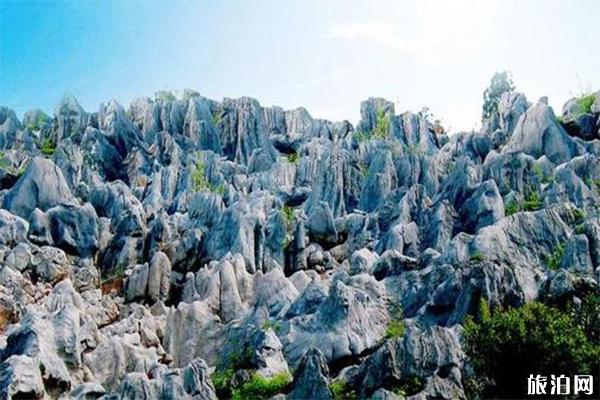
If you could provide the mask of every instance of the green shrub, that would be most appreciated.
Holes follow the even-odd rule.
[[[205,191],[209,191],[216,194],[223,196],[226,192],[226,188],[224,184],[214,185],[208,180],[205,165],[200,156],[199,158],[194,164],[192,172],[192,187],[195,192]]]
[[[598,362],[600,355],[600,347],[589,340],[582,328],[568,313],[537,303],[530,303],[521,307],[500,311],[480,313],[478,322],[470,316],[465,320],[463,336],[465,352],[469,359],[474,372],[473,377],[467,379],[465,386],[469,392],[466,397],[497,398],[522,398],[525,394],[527,378],[530,374],[554,375],[592,374],[598,371]],[[482,308],[488,309],[484,302]]]
[[[411,396],[420,392],[424,389],[425,386],[423,381],[417,376],[414,376],[409,378],[403,378],[399,384],[395,385],[392,389],[394,393],[400,396]]]
[[[573,211],[572,216],[574,225],[575,224],[579,224],[585,221],[586,215],[585,211],[578,208],[575,208]]]
[[[505,205],[505,214],[506,216],[510,216],[520,211],[520,205],[515,201],[511,201]]]
[[[296,218],[293,207],[286,205],[284,205],[281,210],[283,216],[286,224],[287,229],[289,230],[292,228]]]
[[[272,329],[278,335],[281,329],[281,322],[276,320],[267,320],[269,319],[265,320],[262,326],[262,329],[265,330]]]
[[[372,137],[380,139],[387,139],[389,135],[390,131],[390,119],[385,113],[384,109],[378,109],[376,115],[376,124],[371,135]]]
[[[386,326],[385,337],[389,339],[399,338],[403,336],[404,332],[404,324],[402,320],[391,319]]]
[[[386,327],[385,334],[385,338],[392,339],[402,337],[404,333],[403,309],[401,304],[397,302],[389,300],[388,303],[388,312],[390,315],[390,319]]]
[[[44,155],[49,156],[53,155],[56,149],[56,145],[53,140],[49,137],[47,137],[43,139],[40,150]]]
[[[586,114],[591,113],[592,109],[591,111],[593,105],[595,101],[595,96],[592,92],[591,94],[583,95],[578,98],[577,99],[577,115]]]
[[[353,136],[354,140],[360,143],[369,139],[369,135],[364,132],[360,130],[356,130],[355,132],[354,130]]]
[[[484,256],[480,251],[477,251],[473,253],[470,258],[470,261],[473,262],[477,263],[482,261],[486,258]]]
[[[333,396],[333,400],[354,400],[358,399],[356,392],[350,389],[345,381],[340,379],[336,379],[338,380],[333,380],[329,386]]]
[[[9,159],[8,159],[3,151],[0,151],[0,169],[9,169],[11,166]]]
[[[550,255],[546,255],[545,257],[545,261],[548,268],[552,270],[558,270],[561,261],[564,255],[564,253],[565,249],[564,244],[561,243],[556,246],[554,250]]]
[[[288,388],[292,381],[291,375],[287,373],[282,373],[274,375],[272,378],[266,378],[255,372],[247,383],[246,381],[240,388],[233,389],[232,400],[264,400],[284,391]]]
[[[538,210],[542,208],[543,202],[542,198],[538,192],[534,190],[529,190],[526,195],[523,203],[521,208],[525,211],[534,211]]]
[[[216,394],[220,398],[229,398],[231,395],[231,381],[233,377],[234,373],[233,369],[229,369],[217,372],[216,370],[211,376],[211,380],[215,389]]]
[[[43,114],[39,114],[36,119],[36,120],[28,124],[26,128],[30,131],[37,131],[42,129],[50,119],[47,116]]]

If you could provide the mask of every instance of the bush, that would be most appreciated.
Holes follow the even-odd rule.
[[[274,375],[272,378],[266,378],[257,373],[254,373],[249,381],[245,382],[241,387],[233,390],[232,400],[263,400],[271,397],[278,393],[282,392],[288,388],[292,381],[292,377],[287,373],[282,373]]]
[[[389,339],[399,338],[403,336],[404,332],[403,309],[401,304],[393,301],[388,301],[388,311],[390,315],[390,320],[386,326],[385,337]]]
[[[355,400],[358,398],[355,391],[350,389],[345,381],[339,379],[331,382],[329,386],[333,396],[333,400]]]
[[[205,165],[203,161],[199,159],[199,160],[195,162],[194,167],[192,173],[192,185],[195,192],[204,191],[208,191],[224,196],[226,189],[224,184],[214,185],[209,181],[207,177]]]
[[[577,99],[577,115],[588,114],[592,112],[592,107],[595,101],[595,96],[592,92],[591,94],[583,95],[578,98]]]
[[[473,253],[470,258],[470,261],[473,262],[477,263],[482,261],[486,258],[484,256],[480,251],[477,251]]]
[[[563,244],[558,244],[554,250],[550,255],[546,255],[545,260],[547,267],[552,270],[558,270],[561,261],[564,255],[565,248]]]
[[[425,385],[423,381],[418,377],[414,376],[409,378],[403,378],[398,385],[397,385],[391,389],[396,394],[400,396],[411,396],[420,392],[424,389]]]
[[[234,373],[233,369],[228,369],[220,372],[215,372],[211,375],[211,379],[215,389],[216,394],[220,398],[229,398],[231,395],[231,381],[233,377]]]
[[[393,319],[388,322],[385,333],[385,337],[389,339],[399,338],[403,336],[404,332],[404,324],[402,320]]]
[[[56,149],[56,145],[53,140],[50,137],[46,137],[42,142],[40,151],[41,151],[43,155],[49,156],[53,155]]]
[[[523,203],[521,208],[525,211],[534,211],[538,210],[542,208],[543,202],[542,198],[538,192],[534,190],[529,190],[526,195]]]
[[[514,201],[511,201],[505,205],[505,214],[506,216],[510,216],[520,211],[520,207],[518,203]]]
[[[372,137],[380,139],[384,139],[388,138],[390,130],[390,119],[385,113],[384,109],[378,109],[376,115],[376,124],[374,130],[373,128]]]
[[[580,325],[568,313],[537,303],[530,303],[522,307],[490,313],[486,303],[482,302],[477,323],[470,315],[465,321],[463,334],[464,348],[473,369],[474,376],[464,383],[469,392],[468,397],[499,398],[522,398],[526,393],[527,379],[530,374],[554,375],[594,374],[599,368],[600,347],[589,339]]]

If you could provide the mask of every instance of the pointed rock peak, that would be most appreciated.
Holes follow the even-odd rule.
[[[69,113],[74,111],[78,113],[85,113],[85,111],[76,98],[73,94],[69,93],[65,93],[61,99],[55,110],[55,114],[60,115],[69,115]]]

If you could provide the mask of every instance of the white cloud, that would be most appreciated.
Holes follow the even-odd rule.
[[[345,68],[338,68],[332,70],[327,73],[305,81],[295,83],[292,85],[294,89],[307,89],[317,87],[329,82],[341,80],[348,77],[352,70]]]
[[[327,34],[328,37],[353,41],[360,41],[366,43],[384,47],[388,47],[407,52],[412,52],[415,48],[413,43],[404,40],[400,37],[399,33],[395,27],[391,22],[380,20],[375,21],[357,22],[348,22],[336,23],[329,27]]]

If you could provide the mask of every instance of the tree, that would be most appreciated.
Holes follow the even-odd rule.
[[[501,71],[500,72],[496,72],[492,78],[488,87],[484,92],[483,114],[483,118],[491,118],[498,109],[498,104],[503,93],[514,90],[515,87],[508,71]]]
[[[530,374],[552,375],[595,374],[599,368],[600,347],[592,335],[586,335],[586,325],[582,325],[568,313],[536,302],[527,304],[519,308],[490,312],[486,302],[481,303],[478,322],[469,317],[464,324],[464,332],[465,350],[475,374],[474,378],[466,381],[466,388],[472,397],[495,398],[521,398],[526,394],[527,378]],[[594,313],[598,310],[591,306],[589,310],[583,309],[579,311]]]

